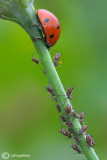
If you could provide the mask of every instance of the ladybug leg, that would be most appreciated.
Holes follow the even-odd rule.
[[[35,39],[39,39],[43,41],[44,43],[44,38],[40,37],[32,37],[32,40],[35,41],[37,40]]]
[[[32,25],[37,27],[38,28],[43,32],[43,28],[41,27],[37,24],[32,24]]]
[[[39,39],[43,41],[46,45],[49,50],[51,47],[51,46],[47,43],[45,34],[43,28],[41,27],[37,24],[32,24],[32,25],[37,27],[41,30],[44,35],[44,37],[43,38],[39,37],[32,37],[32,40],[36,41],[34,40]]]
[[[34,41],[36,41],[36,39],[42,40],[44,43],[45,45],[46,43],[47,48],[50,49],[51,47],[46,41],[45,36],[44,38],[38,37],[32,37],[31,39]]]
[[[50,49],[50,47],[46,41],[45,37],[41,38],[43,37],[31,37],[32,40],[35,41],[38,39],[39,40],[43,41],[43,43],[48,47],[46,48]]]

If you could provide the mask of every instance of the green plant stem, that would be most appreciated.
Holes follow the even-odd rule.
[[[0,0],[0,18],[13,21],[17,23],[23,27],[32,39],[34,37],[42,37],[41,31],[36,27],[31,24],[37,24],[39,23],[38,20],[36,13],[33,6],[33,0]],[[33,42],[41,63],[42,64],[49,82],[54,91],[56,95],[57,101],[61,108],[63,114],[66,118],[65,109],[68,104],[71,105],[72,110],[73,112],[73,109],[69,99],[67,99],[66,93],[60,79],[54,66],[48,50],[44,43],[40,40],[33,40]],[[79,144],[83,154],[85,155],[88,160],[97,160],[99,159],[93,148],[88,146],[87,142],[86,141],[86,136],[84,135],[78,135],[81,141]],[[81,126],[78,120],[79,119],[74,118],[74,116],[70,116],[72,117],[67,121],[72,121],[73,125],[73,130],[74,130],[79,134],[81,129]]]

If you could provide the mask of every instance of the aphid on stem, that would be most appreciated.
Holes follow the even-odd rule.
[[[80,142],[80,138],[78,136],[77,132],[74,130],[73,132],[75,140],[78,142]]]
[[[46,75],[46,74],[45,70],[41,71]]]
[[[73,133],[74,135],[78,135],[76,131],[74,129]]]
[[[46,88],[48,92],[52,94],[52,96],[55,96],[54,91],[51,87],[47,86]]]
[[[59,105],[57,103],[57,107],[56,105],[58,112],[61,112],[61,109]]]
[[[60,117],[62,120],[64,124],[66,121],[65,117],[62,115]]]
[[[92,147],[96,144],[95,143],[91,135],[87,134],[89,135],[86,135],[86,140],[89,146]]]
[[[66,108],[66,113],[68,119],[70,116],[71,110],[71,106],[69,104]]]
[[[73,113],[76,119],[77,117],[78,119],[78,115],[76,111],[73,112]]]
[[[64,129],[61,129],[60,132],[64,135],[68,137],[69,139],[73,137],[68,133],[69,132]]]
[[[86,133],[87,127],[87,125],[84,125],[81,129],[80,134]]]
[[[53,99],[56,103],[57,101],[56,96],[53,96]]]
[[[81,152],[80,150],[76,145],[72,144],[72,148],[76,151],[77,151],[79,155]]]
[[[60,58],[61,54],[60,53],[56,53],[54,56],[54,66],[58,66],[58,62]]]
[[[84,120],[85,112],[83,112],[81,113],[79,119],[80,117],[80,123],[82,124]]]
[[[36,63],[37,64],[40,62],[36,59],[37,58],[32,57],[32,61]]]
[[[68,99],[72,99],[71,95],[72,93],[73,87],[69,87],[67,91],[67,95]]]
[[[79,142],[81,141],[79,137],[76,135],[74,136],[76,141]]]
[[[72,121],[68,122],[68,130],[71,130],[72,128]]]

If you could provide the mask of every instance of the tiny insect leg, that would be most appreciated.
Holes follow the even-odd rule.
[[[39,39],[43,41],[44,43],[44,38],[40,37],[32,37],[32,40],[35,41],[37,40],[35,39]]]
[[[37,27],[38,28],[43,32],[43,28],[41,27],[37,24],[32,24],[32,25]]]

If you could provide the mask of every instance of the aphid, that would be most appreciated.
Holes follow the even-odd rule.
[[[71,106],[69,104],[66,108],[66,112],[68,119],[70,116],[71,110]]]
[[[76,111],[73,112],[73,113],[76,119],[77,117],[78,119],[78,115]]]
[[[61,112],[61,109],[59,105],[57,103],[57,106],[56,106],[58,110],[58,112]]]
[[[86,140],[90,147],[92,147],[96,144],[95,143],[91,135],[86,135]]]
[[[41,71],[46,75],[46,74],[45,70]]]
[[[43,34],[45,35],[44,40],[46,43],[48,48],[52,47],[57,41],[59,38],[61,29],[60,24],[56,16],[50,12],[44,9],[38,9],[37,12],[37,14],[43,29]]]
[[[62,114],[60,117],[65,124],[66,120],[64,116]]]
[[[56,96],[53,96],[53,100],[57,102]]]
[[[84,119],[85,113],[86,112],[82,112],[80,115],[80,123],[82,124]]]
[[[36,59],[37,58],[32,57],[32,61],[36,63],[37,64],[40,62]]]
[[[87,127],[87,125],[84,125],[81,129],[80,134],[86,133]]]
[[[75,130],[73,132],[74,136],[78,134],[77,133]]]
[[[61,55],[59,54],[61,53],[56,53],[54,56],[54,66],[58,66],[58,64],[57,64],[59,60]]]
[[[80,142],[80,138],[78,136],[77,132],[74,130],[73,132],[75,140],[78,142]]]
[[[67,91],[67,95],[68,99],[71,99],[71,95],[72,93],[73,87],[69,87]]]
[[[80,119],[83,119],[85,115],[85,112],[82,112],[80,115]]]
[[[75,130],[73,131],[74,135],[77,135],[77,132]]]
[[[46,88],[48,92],[49,92],[53,95],[52,96],[56,95],[54,93],[54,91],[51,87],[47,86]]]
[[[73,137],[64,129],[61,129],[60,132],[64,135],[68,137],[69,139]]]
[[[71,130],[72,128],[72,122],[71,120],[68,124],[68,129]]]
[[[76,141],[79,142],[80,142],[80,138],[76,135],[74,136]]]
[[[78,154],[82,152],[80,150],[76,145],[72,144],[72,148],[76,151],[78,152]]]
[[[61,55],[59,54],[61,53],[56,53],[54,56],[54,60],[59,60]]]

